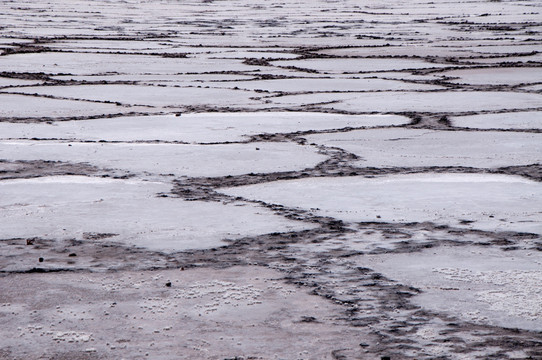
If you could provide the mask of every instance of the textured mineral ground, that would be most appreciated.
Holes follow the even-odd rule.
[[[542,359],[542,3],[538,0],[298,0],[294,1],[242,0],[0,0],[0,359],[56,359]]]

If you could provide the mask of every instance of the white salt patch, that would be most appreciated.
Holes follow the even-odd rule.
[[[530,91],[542,92],[542,84],[537,84],[539,85],[534,85],[530,86],[522,87],[522,89]]]
[[[213,88],[208,89],[195,87],[166,87],[131,85],[79,85],[73,86],[32,87],[8,89],[13,93],[37,94],[74,99],[80,99],[98,101],[106,101],[119,102],[124,104],[165,107],[181,107],[191,105],[205,104],[215,106],[230,106],[234,104],[238,107],[252,102],[249,98],[257,93],[248,91]]]
[[[308,92],[340,91],[342,92],[349,91],[408,90],[428,90],[443,89],[442,86],[423,84],[408,83],[395,80],[359,78],[361,79],[343,78],[306,78],[304,79],[280,79],[272,80],[244,81],[225,83],[207,84],[214,87],[229,88],[237,87],[241,89],[258,90],[264,90],[274,92],[280,91],[283,92]]]
[[[362,58],[345,59],[343,58],[331,58],[329,59],[313,59],[295,60],[273,61],[272,64],[278,66],[293,66],[301,68],[306,68],[325,73],[351,73],[411,69],[428,68],[437,68],[446,66],[447,65],[429,63],[422,60],[414,59],[384,59]]]
[[[469,56],[473,54],[473,50],[465,50],[460,47],[445,47],[431,46],[428,44],[414,44],[407,47],[403,46],[362,47],[355,47],[332,49],[319,50],[317,53],[338,56],[353,56],[357,57],[374,56],[420,56],[424,57],[429,56],[438,56],[442,57],[449,56]]]
[[[86,75],[63,75],[51,76],[52,79],[65,81],[68,80],[93,82],[108,81],[126,81],[153,84],[166,84],[171,86],[182,85],[180,86],[197,85],[209,85],[214,83],[226,81],[247,80],[254,78],[254,76],[237,74],[118,74],[114,73],[112,74]]]
[[[134,108],[127,108],[110,104],[104,104],[79,101],[64,100],[30,96],[5,94],[0,94],[0,117],[26,118],[31,117],[37,117],[41,118],[46,117],[57,118],[99,115],[125,113],[138,110]]]
[[[542,129],[542,112],[513,112],[511,113],[485,114],[465,116],[453,117],[450,119],[453,125],[459,127],[486,129]]]
[[[109,73],[148,74],[175,74],[191,72],[220,71],[250,71],[257,67],[243,64],[241,60],[215,59],[173,58],[166,58],[158,56],[150,56],[123,54],[72,53],[68,52],[43,52],[41,53],[29,53],[4,56],[0,57],[0,68],[7,69],[17,72],[42,72],[54,74],[64,73],[76,75],[87,75]]]
[[[318,134],[306,136],[308,142],[337,147],[361,156],[357,165],[367,167],[442,166],[468,166],[485,168],[518,165],[526,165],[542,162],[542,134],[528,133],[482,132],[460,131],[441,131],[410,129],[368,129],[332,134]]]
[[[542,45],[538,43],[539,44],[519,43],[507,45],[506,44],[489,46],[479,46],[465,47],[465,50],[477,53],[488,54],[498,54],[521,53],[527,54],[535,51],[539,52],[542,51]],[[485,17],[486,19],[489,17]]]
[[[86,39],[84,41],[64,40],[58,40],[53,43],[47,45],[49,48],[61,50],[75,50],[79,51],[84,50],[136,50],[140,51],[145,50],[151,50],[157,52],[166,49],[170,49],[170,44],[162,43],[158,40],[147,39],[138,41],[134,40],[108,40]]]
[[[38,85],[43,83],[43,81],[37,80],[28,80],[24,79],[10,78],[0,77],[0,88],[3,87],[11,86],[32,85]]]
[[[157,193],[169,192],[171,185],[166,183],[101,179],[92,179],[76,176],[61,176],[30,180],[13,180],[0,182],[1,193],[0,206],[3,210],[0,214],[0,226],[3,238],[28,237],[36,237],[58,239],[82,238],[85,233],[104,233],[117,234],[111,240],[158,250],[182,250],[194,248],[207,248],[226,245],[222,240],[275,232],[302,230],[310,227],[278,216],[265,209],[250,205],[239,206],[193,201],[188,202],[177,198],[167,198],[157,197]]]
[[[411,120],[403,116],[387,115],[350,115],[288,112],[268,112],[264,113],[208,113],[184,114],[180,117],[172,115],[160,116],[120,117],[108,119],[82,120],[57,122],[53,124],[40,123],[34,124],[0,123],[0,138],[53,138],[60,139],[122,141],[145,140],[159,140],[203,143],[212,142],[240,141],[247,140],[247,136],[266,133],[286,133],[300,131],[335,129],[349,127],[366,127],[408,124]]]
[[[327,159],[326,156],[318,154],[315,148],[289,143],[261,143],[214,145],[156,144],[142,143],[70,143],[54,141],[0,141],[0,151],[3,159],[12,160],[42,160],[76,162],[84,162],[100,167],[118,169],[137,173],[170,174],[192,176],[214,176],[237,175],[252,173],[298,170],[313,166]]]
[[[413,298],[413,302],[430,309],[445,312],[469,321],[507,327],[515,327],[538,331],[542,329],[542,299],[539,285],[542,280],[542,264],[537,256],[533,257],[527,250],[505,252],[498,249],[473,247],[441,247],[417,253],[376,255],[366,255],[364,265],[404,284],[415,286],[424,292]]]
[[[468,269],[452,268],[436,268],[433,271],[443,274],[449,279],[471,283],[479,283],[499,286],[498,289],[480,291],[476,293],[477,300],[488,304],[490,310],[501,312],[507,315],[519,317],[534,321],[542,319],[542,290],[538,287],[542,280],[542,270],[533,270],[529,271],[515,270],[497,270],[474,272]],[[504,286],[507,290],[503,291]],[[509,306],[513,304],[516,306]]]
[[[483,111],[510,109],[536,108],[540,106],[541,98],[539,94],[510,92],[472,92],[468,91],[458,92],[446,91],[448,92],[371,92],[357,94],[353,93],[296,95],[288,95],[271,99],[274,104],[294,106],[306,104],[318,104],[329,102],[334,102],[320,105],[326,108],[331,108],[349,111],[370,112],[392,112],[415,111],[444,112]]]
[[[444,75],[452,77],[458,77],[459,79],[448,80],[450,81],[448,82],[473,84],[512,85],[541,82],[542,80],[542,71],[538,68],[521,67],[517,68],[509,67],[497,67],[495,68],[469,69],[455,70],[442,73],[439,73],[439,76]]]
[[[52,336],[52,340],[66,342],[73,342],[77,343],[82,342],[88,342],[92,339],[92,334],[81,332],[69,331],[65,332],[59,331],[60,332],[55,332]]]
[[[527,65],[531,62],[540,62],[542,59],[542,54],[535,52],[531,54],[526,56],[518,56],[512,57],[506,56],[494,58],[490,58],[470,59],[467,61],[479,64],[489,64],[494,65],[492,64],[507,63],[522,63]]]
[[[414,174],[385,176],[375,178],[355,177],[329,178],[318,178],[275,182],[222,189],[225,194],[310,210],[319,215],[330,216],[350,222],[378,221],[387,222],[419,222],[428,221],[440,224],[493,231],[522,231],[542,234],[542,184],[515,176],[471,174]],[[462,220],[473,221],[468,224],[461,224]]]

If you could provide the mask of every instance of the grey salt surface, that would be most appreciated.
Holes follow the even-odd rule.
[[[29,238],[40,237],[56,239],[82,239],[87,234],[112,234],[111,240],[156,250],[169,251],[209,248],[226,245],[223,239],[232,239],[280,231],[297,231],[311,227],[273,215],[270,211],[247,204],[229,204],[198,202],[188,202],[177,198],[159,197],[159,194],[169,192],[171,184],[147,181],[102,179],[79,176],[59,176],[28,179],[7,180],[0,182],[0,188],[3,194],[0,204],[3,210],[0,220],[3,236],[7,238]]]
[[[445,247],[430,249],[414,254],[398,254],[390,256],[369,255],[359,263],[372,268],[387,276],[421,289],[423,293],[414,300],[420,306],[452,314],[457,314],[465,320],[511,328],[518,328],[538,331],[542,331],[542,307],[539,284],[542,279],[542,260],[535,252],[523,250],[511,253],[500,250],[490,250],[467,246],[468,247]]]
[[[542,224],[541,72],[540,1],[351,1],[303,0],[279,3],[263,1],[188,1],[49,0],[0,1],[0,355],[0,359],[440,359],[542,359],[539,292]]]
[[[375,221],[405,223],[418,221],[423,222],[427,221],[455,226],[465,223],[468,228],[492,231],[525,231],[542,234],[542,185],[537,182],[514,176],[471,174],[421,174],[417,175],[396,175],[369,178],[363,177],[326,178],[285,181],[231,188],[222,190],[225,194],[293,207],[299,207],[349,222],[364,222]]]

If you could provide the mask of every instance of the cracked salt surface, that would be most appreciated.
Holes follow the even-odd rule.
[[[536,67],[520,67],[516,68],[512,67],[481,69],[469,69],[448,71],[438,74],[453,77],[458,77],[458,79],[452,79],[447,81],[457,83],[463,83],[480,85],[482,84],[505,85],[515,85],[522,84],[537,83],[542,81],[542,71]]]
[[[138,111],[138,108],[127,108],[111,104],[87,102],[48,98],[23,95],[16,95],[0,93],[0,118],[60,118],[84,116],[105,116],[108,114],[117,114]]]
[[[59,239],[81,239],[87,233],[116,234],[111,240],[152,249],[165,250],[203,249],[226,245],[223,240],[281,231],[297,231],[313,227],[288,220],[273,214],[268,210],[247,204],[242,205],[198,202],[194,201],[188,202],[180,199],[157,197],[158,193],[169,192],[172,184],[146,181],[104,179],[79,176],[60,176],[31,179],[0,181],[1,200],[0,226],[3,238],[32,237]]]
[[[20,179],[0,182],[0,253],[0,319],[0,359],[56,358],[213,359],[251,358],[342,359],[493,359],[542,358],[538,297],[540,236],[525,233],[540,230],[540,133],[532,115],[540,108],[540,0],[456,1],[354,1],[302,0],[278,3],[253,0],[217,1],[19,0],[0,2],[0,138],[0,179]],[[216,193],[221,187],[254,184],[254,199],[271,188],[270,200],[291,205],[282,207],[229,198]],[[344,126],[381,127],[341,134]],[[463,117],[480,128],[456,130]],[[219,145],[164,144],[165,142],[224,142]],[[344,177],[356,174],[398,174],[376,178]],[[513,176],[481,175],[500,172],[527,176],[536,182]],[[337,220],[350,219],[367,222],[344,224]],[[351,116],[380,113],[390,117]],[[502,130],[486,131],[485,122]],[[238,186],[224,191],[253,191]],[[508,329],[514,326],[535,331]]]
[[[161,143],[89,143],[49,141],[0,141],[0,152],[5,160],[42,160],[76,162],[83,162],[96,166],[133,172],[140,174],[173,174],[177,176],[222,176],[264,172],[299,170],[314,166],[328,158],[317,153],[314,147],[302,146],[291,143],[256,143],[238,144],[196,145]]]
[[[531,251],[521,250],[506,252],[501,250],[469,246],[465,247],[441,247],[434,249],[428,249],[418,253],[383,255],[369,255],[360,261],[366,266],[370,267],[381,273],[398,281],[420,288],[423,292],[414,298],[414,302],[426,308],[456,314],[469,321],[507,327],[527,329],[537,331],[542,331],[542,294],[539,286],[542,279],[542,263],[540,257]]]
[[[245,65],[239,60],[211,59],[190,59],[166,58],[153,56],[121,54],[74,53],[69,52],[40,52],[42,53],[15,54],[10,56],[0,57],[0,67],[11,71],[22,72],[33,72],[37,70],[47,73],[56,74],[88,75],[108,73],[139,74],[172,74],[200,72],[207,70],[220,71],[247,71],[254,70],[255,66]]]
[[[240,106],[252,103],[249,98],[257,94],[254,92],[241,90],[237,91],[226,89],[209,89],[194,87],[165,87],[134,85],[80,85],[75,86],[33,87],[16,88],[5,90],[11,93],[37,94],[64,98],[100,101],[118,102],[126,105],[139,106],[147,106],[167,108],[171,111],[175,108],[181,108],[185,106],[203,104],[217,106],[227,106],[234,103]]]
[[[25,86],[39,85],[43,83],[43,81],[35,80],[16,79],[0,77],[0,88],[4,87],[13,86],[18,86],[27,85]]]
[[[306,136],[308,142],[337,147],[358,155],[361,159],[355,165],[367,167],[440,166],[468,166],[480,168],[486,168],[516,165],[528,165],[542,162],[542,133],[484,132],[460,131],[439,131],[423,129],[367,129],[331,134],[317,134]]]
[[[106,81],[115,82],[136,82],[140,84],[162,85],[177,86],[175,85],[186,86],[206,86],[224,81],[236,81],[253,79],[254,75],[230,74],[215,73],[207,74],[124,74],[110,73],[108,74],[96,74],[83,76],[77,75],[59,75],[51,76],[51,79],[64,81],[68,80],[94,82]]]
[[[288,105],[315,104],[327,102],[334,102],[321,106],[338,110],[361,112],[402,112],[406,111],[435,112],[439,113],[446,112],[481,111],[487,111],[509,109],[524,109],[541,107],[542,96],[537,94],[512,92],[464,91],[447,91],[445,92],[392,92],[388,93],[380,92],[371,93],[371,92],[357,94],[351,93],[338,94],[334,93],[322,95],[288,95],[273,99],[273,103],[279,105]]]
[[[450,120],[453,126],[460,127],[480,129],[542,129],[542,115],[538,112],[516,112],[492,114],[485,114],[451,117]]]
[[[220,88],[230,88],[237,87],[241,89],[258,90],[263,90],[273,92],[335,92],[339,88],[342,92],[353,91],[370,91],[413,90],[435,90],[444,89],[443,86],[428,84],[423,84],[407,83],[402,81],[394,80],[367,78],[345,78],[341,79],[335,78],[306,78],[302,79],[281,79],[257,81],[239,81],[227,83],[210,83],[205,85]]]
[[[349,222],[363,222],[370,221],[404,223],[428,221],[441,224],[493,231],[523,231],[542,234],[542,184],[515,176],[472,174],[415,174],[411,175],[395,175],[370,178],[356,176],[337,178],[324,178],[283,181],[221,189],[219,191],[225,194],[310,210],[319,215],[330,216]]]
[[[391,115],[347,115],[298,112],[294,113],[282,112],[267,113],[257,112],[255,113],[208,113],[184,114],[179,117],[172,115],[155,116],[121,117],[109,119],[104,119],[65,121],[48,124],[41,123],[35,124],[0,123],[0,137],[6,139],[38,138],[45,139],[49,138],[100,141],[98,140],[113,141],[155,140],[200,143],[246,141],[252,135],[296,132],[300,131],[338,129],[349,127],[368,127],[402,125],[411,122],[407,117]]]
[[[334,318],[340,315],[340,306],[312,295],[280,280],[281,273],[262,267],[231,267],[218,270],[163,270],[148,272],[70,273],[42,274],[39,279],[31,274],[14,275],[17,280],[26,284],[22,292],[14,293],[4,277],[0,278],[0,285],[9,289],[1,295],[12,303],[8,306],[0,306],[0,315],[15,312],[24,325],[17,328],[12,324],[0,327],[3,344],[12,347],[14,358],[27,358],[37,351],[44,357],[49,357],[60,347],[65,351],[85,351],[116,358],[142,358],[141,348],[153,359],[189,358],[193,359],[208,358],[209,354],[217,354],[217,358],[225,358],[233,352],[239,354],[258,354],[268,358],[288,358],[295,353],[297,359],[327,358],[333,346],[348,347],[358,346],[357,331],[338,323]],[[59,286],[56,300],[52,300],[48,290]],[[16,346],[22,341],[36,347],[33,352],[29,346]],[[171,287],[164,287],[165,281],[171,281]],[[75,353],[74,358],[82,358],[81,353]],[[311,322],[303,322],[304,318],[315,319]]]
[[[325,73],[352,73],[395,70],[430,68],[437,68],[444,67],[447,65],[430,63],[416,59],[370,59],[364,58],[348,59],[334,58],[332,59],[315,59],[295,60],[273,61],[272,64],[278,66],[292,66],[310,69]]]

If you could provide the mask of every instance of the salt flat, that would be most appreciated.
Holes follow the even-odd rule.
[[[291,66],[319,71],[325,73],[355,73],[381,71],[398,70],[443,67],[446,65],[427,63],[421,60],[383,59],[309,59],[307,60],[297,60],[277,61],[271,62],[277,66]]]
[[[323,145],[338,147],[359,156],[358,166],[374,167],[427,166],[471,166],[479,168],[486,168],[541,163],[542,135],[537,133],[472,132],[466,131],[442,131],[415,129],[367,129],[331,134],[318,134],[306,136],[308,141]]]
[[[81,85],[76,87],[66,86],[61,86],[37,88],[30,87],[13,89],[8,90],[12,93],[21,93],[32,94],[36,93],[43,95],[81,100],[108,101],[133,106],[150,106],[160,108],[168,107],[173,108],[180,108],[190,105],[204,105],[227,106],[233,101],[241,106],[247,105],[251,102],[249,98],[256,95],[256,93],[241,90],[237,91],[231,91],[220,89],[203,89],[196,87],[175,87],[171,88],[150,86],[120,85]]]
[[[522,68],[499,68],[479,69],[457,70],[442,73],[448,77],[458,78],[449,81],[456,83],[481,84],[500,84],[513,85],[522,84],[537,83],[542,81],[542,76],[539,68],[520,67]]]
[[[81,162],[104,168],[118,169],[139,174],[173,174],[177,176],[223,176],[275,171],[301,170],[307,167],[311,167],[327,159],[324,155],[318,154],[314,148],[287,143],[266,143],[198,145],[163,143],[100,143],[45,141],[2,141],[0,145],[3,159],[29,161],[38,160],[76,162]]]
[[[542,212],[542,188],[539,183],[520,178],[500,175],[440,174],[419,174],[368,178],[363,177],[325,178],[275,182],[220,190],[226,194],[292,207],[298,207],[313,211],[320,215],[329,216],[350,222],[368,222],[372,221],[405,223],[414,222],[429,222],[492,231],[525,231],[542,234],[542,224],[540,220]]]
[[[41,237],[59,240],[68,239],[83,239],[86,234],[105,234],[111,240],[156,250],[168,251],[208,248],[224,245],[223,240],[280,231],[296,231],[305,227],[300,224],[286,220],[263,209],[248,205],[239,206],[200,202],[187,202],[180,199],[159,197],[159,193],[167,193],[171,186],[167,183],[91,178],[76,176],[61,176],[30,179],[19,179],[0,182],[1,190],[3,194],[0,204],[2,215],[0,220],[3,236],[7,238],[22,237],[26,238]],[[208,222],[201,229],[202,221]],[[21,222],[25,224],[24,228],[20,227]]]
[[[435,90],[442,89],[442,86],[438,86],[426,84],[408,84],[400,81],[383,79],[365,78],[345,78],[341,79],[327,78],[307,78],[299,79],[281,79],[261,81],[239,81],[227,83],[207,84],[210,86],[224,88],[231,88],[236,87],[241,89],[258,90],[263,90],[271,92],[313,92],[317,91],[322,92],[332,92],[340,89],[346,92],[350,91],[407,90]]]
[[[242,64],[239,60],[226,61],[209,59],[192,61],[186,58],[179,63],[179,59],[158,57],[146,55],[86,53],[43,52],[43,53],[18,54],[0,59],[0,66],[20,72],[30,72],[38,70],[49,73],[66,73],[76,75],[83,75],[100,74],[112,72],[138,74],[172,74],[192,72],[213,71],[249,71],[255,67]]]
[[[299,0],[294,2],[190,0],[183,1],[53,0],[0,1],[0,359],[446,359],[542,359],[539,289],[542,240],[541,54],[542,4],[537,0],[475,1],[421,0],[359,1]]]
[[[2,101],[2,106],[0,109],[0,117],[5,118],[23,119],[28,118],[64,118],[69,117],[104,116],[112,114],[119,114],[137,111],[137,108],[128,108],[112,104],[107,104],[59,99],[54,99],[42,97],[29,96],[10,94],[0,94],[0,98]]]
[[[423,92],[398,92],[386,93],[379,92],[353,93],[343,93],[289,95],[270,100],[275,104],[285,106],[294,106],[309,103],[331,109],[356,112],[409,112],[413,111],[432,112],[492,111],[507,109],[521,109],[538,108],[541,103],[542,95],[536,94],[511,92],[463,91]]]
[[[390,115],[347,115],[297,112],[293,113],[281,112],[252,112],[250,113],[191,113],[180,116],[170,115],[133,117],[133,116],[88,120],[66,121],[51,123],[20,124],[16,123],[0,123],[0,133],[3,139],[30,139],[35,138],[86,141],[170,141],[194,143],[211,143],[241,141],[248,141],[251,136],[262,134],[287,133],[309,131],[328,130],[346,128],[390,126],[407,124],[411,121],[406,117]]]
[[[364,265],[374,267],[388,276],[392,276],[422,289],[425,293],[419,297],[420,303],[436,310],[460,314],[464,318],[470,321],[501,326],[510,326],[535,330],[539,328],[541,304],[537,299],[539,292],[536,285],[542,276],[542,264],[539,257],[530,252],[518,251],[511,256],[500,251],[481,251],[475,248],[463,247],[459,248],[444,247],[437,249],[425,250],[415,255],[403,254],[390,257],[370,255]]]
[[[153,357],[159,359],[175,357],[205,357],[210,353],[228,356],[234,346],[236,352],[261,353],[270,356],[327,356],[329,349],[339,342],[343,347],[355,346],[355,331],[334,323],[330,315],[340,313],[339,307],[319,298],[305,293],[294,286],[283,284],[279,272],[263,268],[255,269],[249,274],[242,267],[211,271],[204,276],[196,270],[168,270],[156,272],[122,272],[114,274],[47,274],[38,281],[33,275],[18,275],[17,280],[29,284],[25,295],[5,294],[4,298],[10,303],[1,308],[1,313],[15,312],[28,324],[21,328],[1,327],[5,345],[16,346],[20,340],[30,341],[43,348],[45,354],[54,354],[47,348],[51,342],[73,354],[83,349],[83,354],[109,353],[113,356]],[[53,302],[46,296],[47,288],[61,286],[59,301]],[[32,356],[33,352],[27,347],[18,347],[13,354],[19,357]],[[146,344],[155,344],[144,352],[140,352],[134,336]],[[186,346],[178,347],[171,338],[184,339]],[[164,291],[164,283],[172,282],[170,291]],[[11,332],[19,335],[17,340],[11,337]],[[313,337],[314,330],[321,335],[317,338]],[[319,319],[316,323],[302,319]],[[110,334],[109,328],[115,328],[114,334]],[[9,286],[2,278],[2,286]],[[268,345],[262,350],[261,343]],[[31,311],[22,311],[23,306]],[[110,295],[104,297],[104,290]],[[36,322],[36,315],[42,318]],[[289,339],[294,333],[295,339]]]
[[[451,119],[454,126],[467,128],[490,129],[540,129],[542,126],[542,118],[539,112],[514,112],[512,113],[482,114],[478,115],[462,116],[455,117]]]

